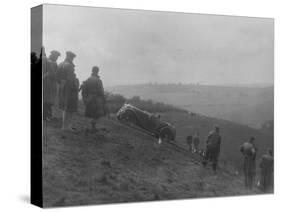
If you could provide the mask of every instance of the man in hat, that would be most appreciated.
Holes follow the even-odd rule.
[[[216,125],[214,126],[214,130],[209,133],[206,143],[207,143],[206,148],[206,154],[202,163],[205,168],[209,160],[212,164],[212,168],[214,172],[215,173],[216,173],[217,167],[218,159],[220,152],[221,139],[219,127]]]
[[[272,149],[268,149],[266,154],[263,155],[260,163],[259,166],[261,170],[260,171],[260,188],[261,188],[263,192],[269,192],[273,190],[273,170],[274,166],[273,153]]]
[[[75,70],[75,66],[73,62],[73,61],[76,56],[73,52],[69,51],[67,51],[65,60],[61,63],[59,64],[58,69],[58,73],[57,77],[59,84],[59,108],[63,111],[62,118],[62,130],[72,130],[72,117],[75,112],[77,112],[78,97],[79,83],[78,79],[76,77]]]
[[[255,176],[256,168],[256,157],[257,149],[254,143],[255,138],[254,137],[250,137],[249,141],[248,141],[244,143],[240,146],[240,151],[242,154],[244,158],[243,169],[245,180],[245,187],[250,189],[252,188]]]
[[[105,115],[105,98],[103,84],[98,73],[99,73],[99,69],[97,66],[93,66],[91,76],[85,81],[84,82],[82,88],[82,96],[85,106],[85,116],[89,118],[91,118],[91,132],[93,133],[97,132],[96,124],[99,118]]]
[[[54,104],[57,91],[56,77],[57,73],[57,60],[60,55],[60,52],[53,50],[48,58],[46,58],[42,64],[43,70],[43,119],[49,121],[52,117],[52,107]]]

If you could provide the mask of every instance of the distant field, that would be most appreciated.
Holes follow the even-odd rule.
[[[142,84],[138,85],[118,86],[105,88],[110,92],[122,94],[126,97],[130,98],[134,96],[139,96],[144,99],[150,99],[152,100],[170,104],[198,113],[208,116],[232,121],[253,127],[258,128],[265,122],[273,119],[273,87],[229,87],[215,86],[193,85],[171,84]]]

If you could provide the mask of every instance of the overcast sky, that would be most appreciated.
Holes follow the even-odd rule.
[[[58,61],[64,60],[66,50],[70,50],[78,54],[74,61],[78,78],[83,82],[90,74],[92,65],[100,66],[100,74],[105,86],[151,82],[166,83],[179,83],[226,84],[273,84],[273,59],[274,43],[273,20],[271,19],[224,16],[148,11],[111,9],[84,7],[45,5],[43,11],[43,42],[48,56],[52,49],[59,50],[62,54]]]

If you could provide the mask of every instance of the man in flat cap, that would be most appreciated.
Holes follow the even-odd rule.
[[[59,64],[58,69],[58,74],[57,76],[59,84],[59,108],[63,111],[62,118],[62,130],[64,130],[68,129],[72,130],[71,121],[72,121],[72,117],[75,112],[77,112],[78,97],[79,83],[78,79],[76,77],[75,70],[75,66],[73,62],[73,61],[76,56],[73,52],[69,51],[67,51],[65,60],[61,63]]]
[[[207,143],[206,148],[206,154],[204,159],[202,163],[204,167],[207,165],[207,164],[209,160],[212,164],[212,168],[214,172],[215,173],[216,173],[217,167],[218,159],[220,152],[221,138],[219,128],[216,124],[214,127],[214,130],[209,133],[206,143]]]
[[[254,142],[255,138],[254,137],[250,137],[248,141],[244,142],[240,147],[240,152],[242,153],[244,160],[243,165],[243,169],[245,180],[245,187],[251,189],[253,185],[256,172],[256,159],[257,149]]]
[[[52,50],[49,57],[44,60],[46,61],[42,63],[43,69],[43,119],[48,121],[51,120],[52,116],[52,106],[54,105],[57,92],[57,85],[56,81],[57,69],[57,60],[60,55],[60,51]]]
[[[82,96],[85,106],[85,116],[89,118],[91,118],[91,127],[92,125],[91,132],[93,133],[97,132],[96,124],[99,118],[105,115],[106,111],[105,110],[105,98],[103,84],[98,74],[99,73],[99,69],[97,66],[93,66],[91,76],[83,83],[82,90]]]

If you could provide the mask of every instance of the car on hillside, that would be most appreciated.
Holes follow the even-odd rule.
[[[125,103],[120,109],[117,113],[117,119],[121,122],[131,126],[140,128],[146,132],[147,133],[159,139],[159,144],[163,141],[168,141],[166,142],[175,141],[176,134],[176,130],[174,126],[167,122],[161,120],[160,117],[150,113],[146,111],[144,111],[130,104]]]

